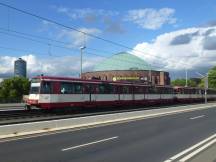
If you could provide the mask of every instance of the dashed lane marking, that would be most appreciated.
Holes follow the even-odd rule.
[[[189,118],[192,120],[205,117],[205,115],[201,115],[199,116]]]
[[[84,144],[79,145],[66,148],[65,148],[60,151],[66,151],[75,149],[88,146],[91,145],[104,142],[111,140],[113,140],[119,138],[118,136],[114,136],[116,137],[112,137],[104,139],[91,142]]]

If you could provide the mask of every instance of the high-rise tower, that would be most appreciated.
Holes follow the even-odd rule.
[[[21,58],[20,58],[14,62],[14,76],[21,77],[26,77],[26,73],[27,69],[26,71],[27,64],[26,61]]]

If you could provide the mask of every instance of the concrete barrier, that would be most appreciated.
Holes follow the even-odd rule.
[[[3,108],[7,108],[20,107],[24,107],[25,105],[25,103],[3,103],[5,104],[0,104],[0,109]]]
[[[78,128],[87,126],[91,126],[103,124],[108,124],[118,122],[124,122],[130,120],[136,120],[145,118],[161,116],[166,115],[179,113],[192,111],[205,109],[208,108],[216,108],[216,104],[215,103],[211,103],[209,104],[202,104],[183,106],[164,108],[158,109],[146,110],[130,112],[117,113],[113,114],[99,115],[83,117],[55,120],[38,122],[26,123],[1,126],[0,127],[0,138],[4,138],[13,137],[32,134],[46,132],[61,130],[65,129]]]

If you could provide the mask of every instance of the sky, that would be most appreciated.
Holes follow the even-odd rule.
[[[153,69],[166,71],[170,72],[171,78],[180,78],[185,76],[185,70],[188,70],[189,77],[198,77],[197,72],[206,73],[208,69],[216,65],[216,2],[212,0],[138,0],[134,1],[130,0],[93,0],[89,1],[85,0],[18,0],[0,0],[0,2],[42,17],[53,20],[70,28],[66,28],[52,23],[46,20],[41,19],[25,14],[4,6],[0,5],[0,77],[10,76],[13,75],[13,68],[14,60],[21,57],[27,61],[27,70],[30,77],[38,74],[66,76],[73,76],[78,77],[80,69],[80,46],[87,46],[83,51],[83,71],[91,71],[95,64],[117,53],[124,51],[128,52],[141,58],[148,62]],[[88,34],[84,34],[71,29],[73,28]],[[115,44],[121,44],[121,47]],[[100,37],[98,39],[93,36]]]

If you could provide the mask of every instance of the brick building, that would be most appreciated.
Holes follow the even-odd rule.
[[[96,79],[112,81],[123,81],[138,82],[142,82],[147,84],[160,85],[170,85],[170,79],[169,74],[168,72],[160,71],[155,70],[150,68],[150,65],[143,60],[136,56],[128,53],[123,52],[114,55],[111,57],[103,61],[95,66],[93,71],[84,73],[82,74],[82,78],[85,79]]]

